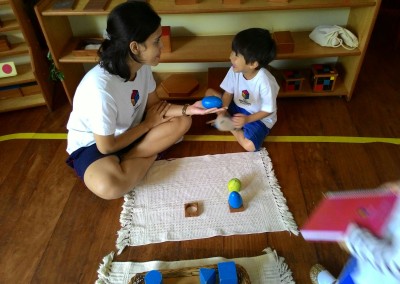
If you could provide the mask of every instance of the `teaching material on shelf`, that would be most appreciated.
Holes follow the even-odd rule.
[[[363,190],[332,192],[328,192],[312,213],[309,218],[300,230],[304,239],[311,241],[343,241],[349,224],[354,223],[369,230],[378,237],[381,237],[385,232],[387,225],[398,202],[398,196],[389,189],[376,189],[372,190]]]
[[[283,88],[285,92],[292,91],[301,91],[302,89],[303,82],[305,78],[303,74],[304,73],[299,70],[282,70],[283,78]]]
[[[104,11],[107,6],[108,5],[110,0],[89,0],[89,1],[84,8],[85,11]]]
[[[16,67],[15,66],[14,62],[3,62],[5,63],[0,63],[0,78],[15,76],[17,75]]]
[[[293,53],[294,51],[294,41],[293,39],[290,31],[282,31],[278,32],[274,32],[273,34],[273,37],[275,41],[278,54],[279,53]]]
[[[194,91],[198,89],[199,85],[199,82],[192,75],[188,74],[175,74],[170,76],[165,80],[161,83],[161,85],[165,91],[166,92],[167,92],[169,96],[174,97],[187,97],[191,95]]]
[[[312,90],[315,92],[330,92],[334,90],[336,81],[337,81],[338,73],[336,69],[333,65],[329,64],[313,64],[311,67],[312,72],[311,77]]]
[[[169,26],[162,26],[162,32],[161,41],[163,45],[162,52],[170,52],[172,51],[171,40],[171,27]]]
[[[56,0],[53,5],[52,8],[52,9],[57,10],[73,10],[76,4],[77,0]]]

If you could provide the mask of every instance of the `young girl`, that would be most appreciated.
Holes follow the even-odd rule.
[[[241,146],[247,151],[255,151],[260,149],[265,138],[277,120],[276,110],[277,111],[276,99],[279,91],[279,86],[272,74],[267,69],[269,63],[275,58],[276,52],[276,46],[268,30],[260,28],[251,28],[242,31],[235,35],[232,44],[232,51],[230,55],[230,60],[232,65],[220,86],[225,92],[222,94],[223,106],[229,109],[227,111],[219,112],[218,116],[232,116],[232,122],[235,129],[231,131]],[[206,96],[221,96],[217,91],[210,89],[206,91]]]
[[[93,193],[104,199],[116,199],[128,192],[141,180],[156,159],[157,154],[179,141],[191,126],[191,115],[202,115],[216,112],[216,108],[207,110],[201,107],[200,101],[190,105],[175,105],[159,100],[156,91],[156,84],[150,68],[159,64],[162,46],[160,18],[150,5],[145,2],[130,1],[120,4],[110,12],[107,22],[107,30],[108,38],[104,40],[99,50],[100,63],[88,72],[81,81],[74,96],[73,109],[68,122],[68,144],[67,151],[70,155],[67,162]]]

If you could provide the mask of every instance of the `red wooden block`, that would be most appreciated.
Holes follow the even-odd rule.
[[[289,31],[281,31],[279,32],[275,32],[273,35],[276,45],[278,54],[279,53],[292,53],[294,50],[294,41],[291,35],[291,32]]]
[[[170,26],[162,26],[162,33],[161,40],[163,44],[162,52],[170,52],[172,51],[171,40],[171,30]]]

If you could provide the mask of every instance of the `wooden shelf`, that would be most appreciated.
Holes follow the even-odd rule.
[[[46,103],[44,99],[43,94],[39,93],[40,94],[37,94],[15,98],[3,99],[0,100],[0,112],[11,111],[23,109],[29,107],[33,107],[46,105]]]
[[[228,62],[233,36],[207,36],[171,37],[172,52],[168,53],[162,53],[160,62],[167,63],[202,62]],[[295,49],[293,53],[277,53],[277,59],[290,59],[313,58],[328,57],[351,56],[357,56],[361,54],[360,49],[348,50],[342,47],[337,48],[321,47],[309,38],[310,31],[304,32],[293,32],[292,36],[295,43]],[[98,62],[97,50],[88,51],[88,54],[84,56],[77,56],[71,53],[82,38],[74,38],[66,45],[59,62],[66,63],[94,63]],[[207,52],[198,52],[199,50]]]
[[[49,78],[49,65],[47,61],[45,52],[41,47],[38,40],[30,18],[27,13],[26,1],[20,0],[0,0],[0,5],[5,5],[7,9],[11,9],[13,17],[9,17],[6,19],[2,19],[2,27],[0,27],[0,35],[6,35],[10,43],[10,50],[0,51],[0,57],[3,62],[14,62],[16,66],[17,75],[15,76],[0,78],[0,112],[14,110],[42,105],[46,105],[50,111],[53,106],[53,83]],[[13,36],[17,34],[18,40],[10,40],[9,36]]]
[[[191,14],[211,13],[213,17],[231,18],[236,16],[235,12],[240,12],[243,21],[251,19],[259,14],[252,12],[271,11],[286,11],[291,12],[282,17],[272,18],[273,23],[267,25],[285,26],[287,30],[291,31],[294,42],[294,53],[278,53],[276,59],[281,60],[282,65],[286,64],[285,60],[299,60],[292,65],[289,61],[287,65],[306,67],[306,63],[318,59],[333,58],[343,70],[333,92],[315,93],[306,83],[301,93],[280,92],[279,97],[302,96],[345,96],[347,100],[351,99],[368,45],[369,40],[380,5],[382,0],[292,0],[287,3],[275,3],[267,1],[247,0],[239,5],[232,5],[222,4],[222,1],[204,0],[192,5],[175,5],[174,0],[147,0],[160,15],[171,14],[166,18],[170,21],[176,20],[176,28],[185,29],[185,24],[179,24],[181,20],[186,19]],[[77,86],[86,72],[83,63],[89,63],[94,64],[98,62],[97,50],[88,51],[79,56],[73,53],[82,37],[78,38],[76,28],[69,21],[75,18],[70,16],[101,16],[108,15],[113,8],[126,0],[119,0],[111,1],[104,11],[83,11],[89,0],[78,0],[75,8],[70,11],[52,10],[53,0],[41,0],[34,8],[57,68],[64,73],[66,79],[62,82],[68,98],[71,103]],[[161,54],[160,63],[222,63],[229,62],[233,32],[222,29],[218,31],[216,35],[205,36],[201,34],[211,34],[207,29],[189,30],[194,26],[188,24],[188,36],[176,36],[172,33],[171,42],[172,52],[165,52]],[[317,20],[313,25],[324,24],[324,16],[331,11],[340,19],[341,23],[355,33],[359,40],[359,47],[353,50],[348,50],[342,47],[337,48],[321,47],[309,38],[311,29],[305,25],[287,22],[284,18],[292,15],[297,19],[304,20],[307,25],[310,14],[315,14]],[[201,88],[191,95],[191,99],[198,99],[203,97],[205,82]],[[91,29],[86,32],[87,38],[98,37],[100,32]],[[183,98],[171,98],[161,89],[159,92],[162,99],[175,100]],[[204,82],[206,74],[195,73]],[[156,74],[160,78],[169,74]],[[87,18],[90,23],[94,18]],[[342,15],[347,21],[341,19]]]
[[[256,0],[248,0],[239,5],[232,5],[222,4],[222,1],[210,0],[203,0],[199,3],[195,5],[175,5],[174,0],[166,0],[162,1],[156,0],[147,0],[159,14],[183,14],[206,13],[216,13],[239,12],[248,11],[246,12],[262,11],[309,9],[347,8],[375,6],[377,1],[371,0],[293,0],[287,3],[278,3]],[[88,0],[82,0],[77,3],[75,9],[68,11],[52,10],[52,1],[46,6],[42,13],[43,16],[52,16],[95,15],[107,15],[115,6],[126,1],[122,0],[117,0],[111,1],[107,8],[103,11],[85,11],[84,8],[88,2]]]

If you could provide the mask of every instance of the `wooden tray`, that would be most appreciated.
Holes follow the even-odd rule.
[[[207,265],[203,266],[174,269],[159,270],[163,276],[163,284],[193,284],[200,283],[199,278],[199,268],[210,268],[215,269],[218,274],[218,269],[216,264],[214,265]],[[236,264],[236,268],[238,279],[238,284],[250,284],[251,282],[248,274],[246,270],[240,265]],[[138,273],[130,280],[129,284],[144,284],[144,278],[147,272],[141,272],[143,273]]]

